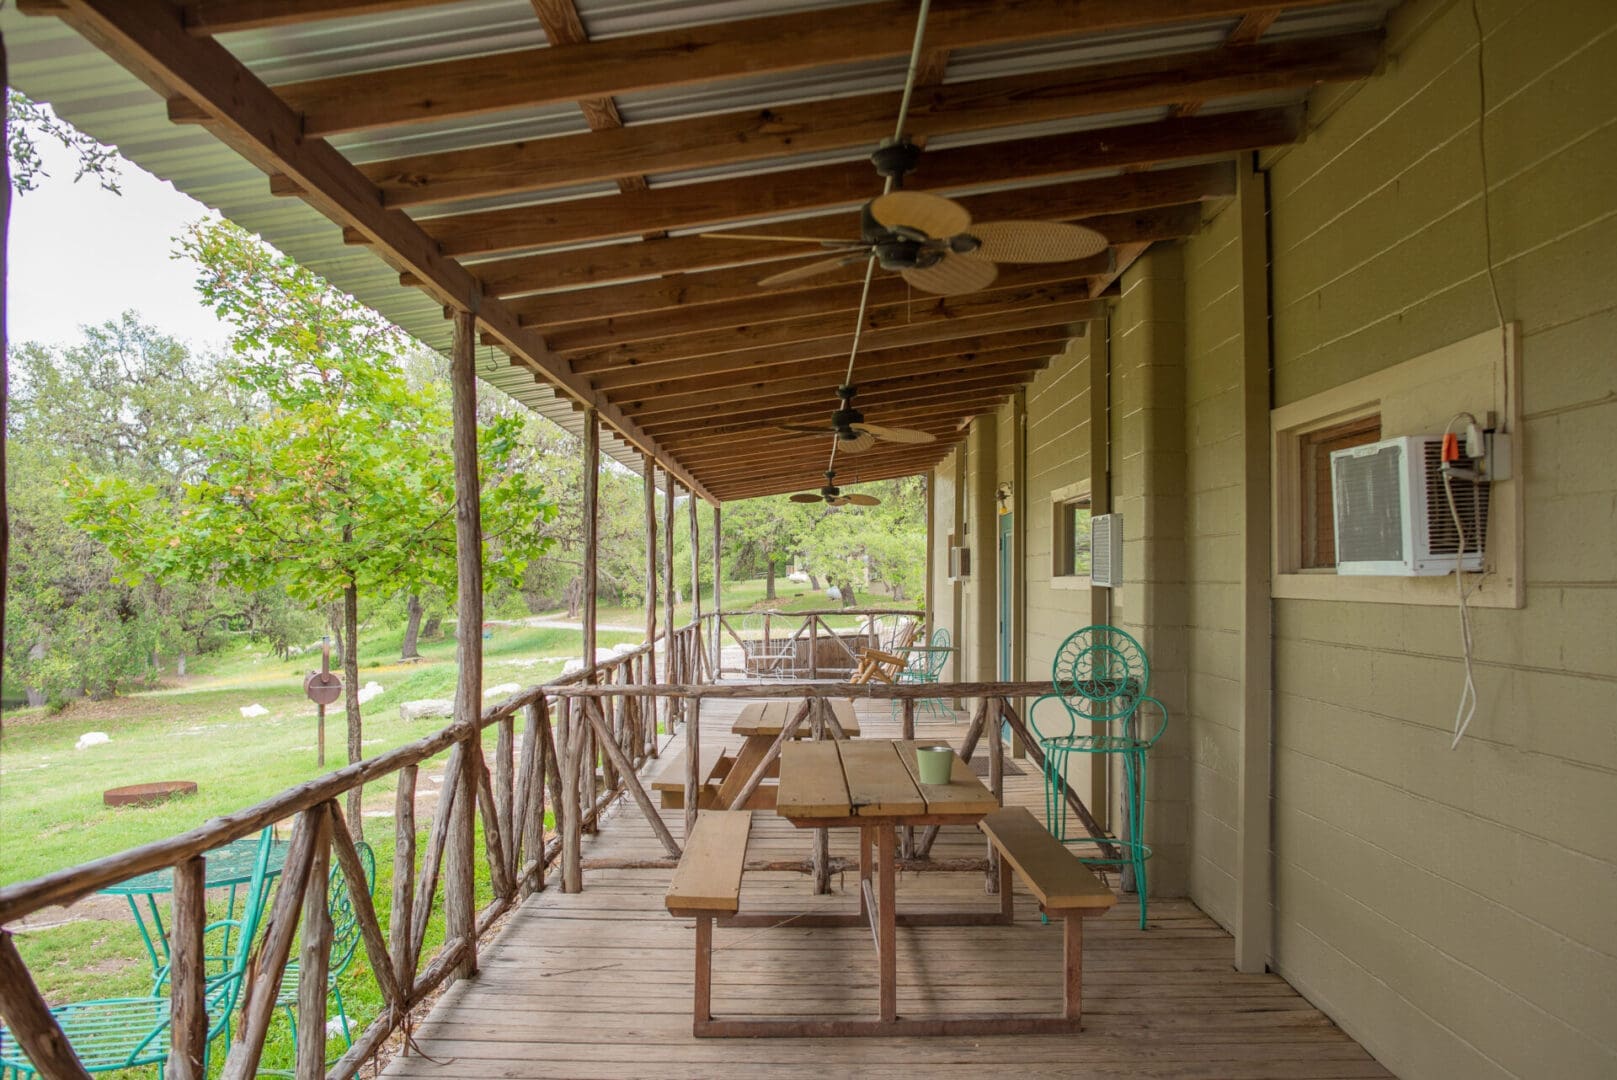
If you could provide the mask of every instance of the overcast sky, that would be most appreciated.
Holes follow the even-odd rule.
[[[126,309],[135,309],[146,322],[200,349],[224,344],[229,331],[197,298],[194,263],[170,258],[183,226],[209,213],[204,206],[128,162],[119,163],[120,195],[104,192],[93,176],[74,183],[75,158],[47,138],[36,139],[48,175],[35,190],[13,198],[9,242],[9,335],[14,342],[37,341],[58,345],[79,341],[79,327],[116,318]]]

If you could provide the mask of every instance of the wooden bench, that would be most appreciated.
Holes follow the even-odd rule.
[[[713,918],[736,915],[752,817],[750,810],[700,810],[664,900],[668,911],[674,916],[695,918],[695,973],[693,1003],[693,1024],[697,1027],[711,1019],[711,974]]]
[[[665,809],[682,809],[684,805],[686,770],[686,753],[682,750],[673,757],[666,759],[655,775],[649,781],[651,789],[658,793],[661,807]],[[707,808],[711,806],[721,785],[732,769],[734,762],[728,751],[721,751],[707,773],[700,791],[698,803],[699,808]]]
[[[1000,855],[1003,864],[1013,869],[1051,917],[1062,917],[1064,933],[1064,1016],[1076,1024],[1081,1016],[1082,919],[1105,914],[1116,902],[1116,896],[1081,860],[1055,839],[1025,807],[1006,807],[984,817],[978,825]],[[1001,870],[1001,891],[1008,887],[1007,875]]]

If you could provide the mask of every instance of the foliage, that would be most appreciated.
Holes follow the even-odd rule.
[[[6,88],[7,153],[10,159],[12,187],[18,194],[34,190],[47,175],[39,149],[38,139],[48,139],[59,143],[77,159],[75,182],[93,175],[105,190],[119,194],[118,171],[122,158],[114,147],[102,144],[57,116],[48,105],[36,102],[15,90]]]
[[[172,500],[186,477],[199,474],[200,458],[185,445],[194,432],[237,424],[240,409],[209,359],[192,357],[183,346],[127,313],[121,319],[85,329],[81,343],[61,350],[25,343],[13,353],[14,390],[8,423],[11,457],[7,480],[13,518],[6,647],[8,672],[40,695],[111,694],[128,682],[154,677],[157,654],[194,652],[207,647],[227,626],[244,627],[245,594],[205,580],[170,588],[126,580],[103,544],[69,525],[66,478],[82,470],[119,478]]]

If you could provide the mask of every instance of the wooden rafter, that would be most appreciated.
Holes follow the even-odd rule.
[[[624,363],[606,359],[577,362],[574,368],[588,374],[594,384],[601,388],[620,388],[649,382],[668,377],[668,363],[677,363],[683,375],[709,374],[724,371],[736,372],[793,364],[806,359],[847,354],[852,344],[852,333],[778,346],[741,349],[721,354],[673,358],[663,363],[644,362]],[[1103,306],[1099,301],[1073,301],[1049,306],[915,326],[899,326],[864,334],[860,348],[870,350],[937,343],[969,336],[1039,328],[1066,329],[1100,316]]]
[[[758,294],[757,280],[772,271],[737,271],[734,266],[824,254],[802,244],[779,244],[685,236],[646,242],[623,243],[589,249],[500,259],[479,263],[472,268],[489,294],[507,297],[549,289],[592,289],[549,297],[531,296],[520,308],[523,317],[544,325],[711,302]],[[1037,215],[1048,220],[1077,220],[1232,196],[1235,190],[1234,169],[1227,161],[1126,175],[1061,182],[1026,190],[970,196],[958,199],[977,221]],[[791,234],[826,239],[846,239],[858,236],[858,215],[842,211],[790,222]],[[635,281],[609,293],[599,287],[669,273],[688,275],[662,282]],[[729,268],[723,278],[695,272]],[[845,279],[862,281],[862,273]]]
[[[628,36],[561,49],[527,49],[305,81],[276,87],[284,99],[303,116],[305,134],[318,135],[438,120],[692,84],[907,55],[914,35],[914,7],[909,3],[891,0],[828,11],[807,11]],[[1027,0],[1014,4],[985,5],[968,0],[948,0],[933,6],[927,28],[928,47],[949,49],[1073,37],[1101,31],[1245,14],[1250,0]],[[1294,0],[1290,8],[1319,6],[1333,0]]]
[[[568,351],[565,355],[576,362],[577,371],[591,372],[631,365],[646,365],[764,347],[787,346],[831,338],[841,340],[851,332],[857,320],[809,316],[803,318],[639,341],[628,344]],[[864,339],[873,348],[881,348],[891,333],[947,325],[967,327],[972,319],[1000,313],[1036,309],[1090,297],[1087,277],[1023,286],[989,289],[958,296],[923,295],[893,303],[873,304],[863,317]],[[968,329],[947,336],[964,336]]]
[[[163,0],[62,0],[60,16],[166,97],[179,92],[214,116],[215,129],[242,154],[267,171],[293,176],[304,188],[311,203],[336,222],[362,231],[373,245],[400,269],[407,269],[448,306],[474,312],[483,331],[570,396],[599,408],[601,417],[631,443],[661,459],[663,450],[547,351],[539,335],[520,326],[499,301],[485,298],[476,280],[404,214],[384,209],[378,193],[341,154],[323,140],[304,137],[297,115],[219,43],[187,34],[179,9]],[[669,463],[683,483],[709,498],[704,486],[675,462]]]
[[[777,174],[682,185],[617,195],[430,218],[421,224],[449,256],[485,255],[547,244],[582,243],[659,230],[702,228],[748,217],[856,206],[880,191],[867,162],[800,168],[786,185]],[[965,147],[928,153],[908,186],[916,190],[947,192],[982,184],[1023,184],[1083,172],[1155,164],[1187,157],[1232,153],[1292,143],[1302,134],[1302,109],[1280,108],[1223,113],[996,143],[991,148]],[[349,238],[369,243],[361,233]]]
[[[895,91],[626,127],[591,120],[592,132],[423,154],[361,165],[361,171],[378,186],[389,205],[404,206],[530,192],[616,179],[632,173],[655,173],[733,165],[838,149],[868,149],[890,133],[901,95]],[[1374,70],[1380,55],[1381,33],[1366,33],[1130,60],[1036,74],[951,84],[923,90],[912,101],[906,129],[917,139],[1221,97],[1361,78]],[[535,0],[536,8],[572,8],[570,0]]]

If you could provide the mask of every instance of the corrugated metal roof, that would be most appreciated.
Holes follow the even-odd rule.
[[[272,197],[265,176],[200,127],[171,125],[161,98],[55,18],[25,18],[6,5],[0,9],[15,84],[93,136],[117,145],[127,158],[256,233],[376,309],[432,348],[447,350],[450,330],[439,306],[421,291],[399,285],[397,273],[368,249],[344,245],[339,228],[298,199]],[[222,35],[219,41],[265,81],[274,84],[545,46],[546,40],[529,0],[464,0],[454,3]],[[902,58],[886,59],[622,95],[614,100],[625,123],[638,124],[900,88],[906,67]],[[1212,48],[1227,38],[1237,20],[1216,19],[1024,44],[953,50],[943,78],[950,83]],[[587,131],[577,106],[563,103],[344,135],[331,142],[355,163]],[[594,39],[807,10],[832,10],[861,0],[576,0],[581,20]],[[1380,26],[1396,0],[1353,0],[1284,14],[1270,27],[1265,39],[1337,34]],[[938,137],[931,145],[944,148],[1160,119],[1167,109],[1145,110]],[[576,434],[582,425],[571,404],[502,359],[480,371],[481,377]],[[864,148],[654,175],[655,187],[726,178],[866,157]],[[415,216],[554,201],[616,191],[614,184],[592,184],[556,191],[418,207]],[[1301,93],[1275,93],[1209,101],[1203,112],[1296,102]],[[631,467],[639,467],[639,454],[603,431],[603,449]],[[813,215],[793,213],[751,218],[756,224]]]

